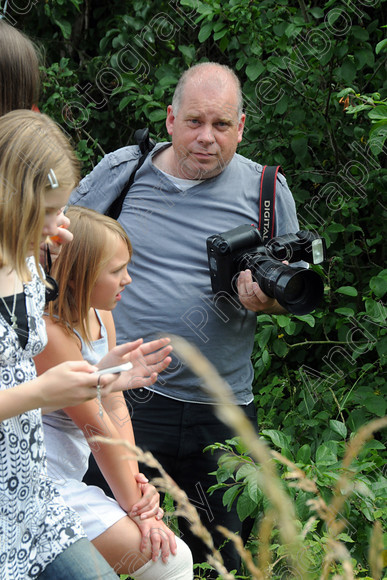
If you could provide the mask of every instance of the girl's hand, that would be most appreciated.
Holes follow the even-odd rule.
[[[139,516],[141,520],[149,518],[154,518],[159,521],[163,518],[164,512],[160,505],[160,495],[156,489],[142,473],[137,473],[134,477],[139,486],[142,496],[142,498],[135,504],[133,506],[129,514],[130,517]]]
[[[142,537],[140,547],[140,551],[144,553],[150,542],[151,546],[152,561],[157,561],[161,550],[161,557],[163,562],[166,563],[170,554],[176,555],[177,549],[175,535],[164,523],[153,518],[142,520],[138,517],[131,518],[137,525],[140,530]]]
[[[38,398],[39,402],[38,407],[48,407],[51,409],[58,409],[70,406],[74,406],[95,398],[97,394],[97,389],[98,379],[101,389],[101,395],[106,396],[110,392],[116,376],[111,374],[107,374],[100,377],[96,372],[97,368],[84,361],[75,361],[62,363],[48,370],[31,382]]]
[[[131,370],[121,373],[112,387],[112,391],[118,391],[149,386],[153,384],[157,379],[158,374],[167,368],[171,361],[170,352],[173,350],[169,343],[170,339],[166,338],[162,338],[147,343],[143,343],[143,339],[117,346],[112,349],[97,365],[100,369],[125,363],[130,361],[134,366]]]
[[[58,214],[56,218],[57,231],[56,235],[49,238],[45,242],[40,245],[40,263],[44,268],[46,265],[46,247],[48,243],[52,262],[54,262],[60,253],[62,244],[68,243],[73,240],[73,234],[69,231],[70,221],[61,210]]]

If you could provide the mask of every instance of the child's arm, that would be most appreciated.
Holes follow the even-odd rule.
[[[134,438],[130,420],[122,393],[114,393],[106,399],[106,408],[115,412],[115,416],[120,418],[120,425],[114,424],[104,406],[103,416],[99,416],[99,407],[96,399],[74,406],[63,408],[66,413],[83,432],[87,439],[94,435],[98,435],[116,439],[121,439],[125,438],[133,442]],[[124,447],[119,445],[115,446],[91,443],[90,447],[103,474],[110,486],[118,502],[125,511],[129,512],[132,506],[141,496],[139,488],[134,478],[134,473],[138,473],[137,462],[122,459],[128,455],[128,450]],[[80,342],[75,334],[70,335],[57,323],[48,318],[46,322],[48,341],[46,348],[35,359],[38,374],[42,373],[52,366],[60,363],[69,359],[83,361]]]
[[[66,362],[50,370],[35,379],[0,392],[0,422],[27,411],[48,406],[54,410],[70,405],[76,405],[85,401],[95,398],[97,380],[94,367],[82,360],[77,362]],[[114,375],[104,375],[101,385],[104,391],[109,390]]]
[[[99,408],[96,400],[73,407],[63,409],[84,433],[87,438],[96,434],[115,439],[124,439],[134,442],[133,432],[129,414],[122,393],[111,393],[103,402],[103,416],[99,416]],[[141,500],[141,491],[133,475],[138,473],[137,460],[127,460],[129,453],[127,448],[121,445],[105,445],[98,442],[90,444],[94,456],[117,501],[129,515],[132,507]],[[69,336],[60,325],[48,319],[47,325],[48,344],[44,350],[36,359],[37,372],[43,372],[50,366],[69,357],[81,359],[80,341],[74,336]],[[168,547],[165,558],[169,552],[176,553],[176,543],[174,535],[163,523],[151,517],[144,520],[137,516],[131,516],[140,528],[142,536],[141,550],[145,549],[148,542],[152,543],[152,557],[157,558],[161,544]],[[114,325],[110,313],[103,313],[103,319],[108,332],[109,346],[113,345],[115,341]],[[115,417],[119,417],[118,421],[112,419],[109,415],[109,410]]]

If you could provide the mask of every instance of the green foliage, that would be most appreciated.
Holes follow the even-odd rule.
[[[316,444],[309,443],[297,448],[291,437],[280,430],[270,429],[262,431],[262,436],[298,469],[312,482],[318,492],[305,483],[305,479],[295,482],[294,468],[284,467],[283,463],[278,463],[278,471],[283,479],[283,484],[293,501],[301,528],[300,532],[305,541],[309,571],[308,580],[319,579],[325,553],[323,546],[327,543],[328,535],[325,522],[316,515],[312,502],[320,497],[327,505],[331,503],[333,490],[343,472],[341,464],[347,441],[348,431],[345,423],[335,420],[324,421],[321,417],[320,429],[324,435]],[[368,571],[367,559],[371,523],[377,520],[385,523],[387,518],[387,479],[383,471],[385,464],[384,457],[386,446],[375,438],[366,443],[346,474],[352,476],[349,484],[351,493],[338,517],[343,523],[343,530],[335,538],[345,544],[357,570]],[[235,502],[241,521],[249,516],[260,518],[271,506],[261,490],[261,467],[253,462],[246,451],[241,447],[238,437],[221,444],[216,443],[207,449],[214,451],[223,451],[216,474],[217,483],[210,490],[225,489],[223,500],[228,510]],[[281,565],[277,566],[288,549],[277,541],[278,532],[273,530],[271,540],[273,567],[273,579],[281,578]],[[339,565],[336,571],[342,570]]]
[[[362,95],[358,94],[351,88],[346,88],[337,95],[340,99],[339,103],[344,103],[344,108],[348,114],[354,115],[355,120],[360,112],[367,112],[368,117],[371,121],[371,128],[368,135],[370,149],[375,156],[383,154],[387,135],[387,99],[381,100],[380,93],[374,93],[371,95]],[[383,41],[378,46],[382,45],[387,47]],[[379,52],[383,49],[381,46]]]
[[[314,229],[326,238],[329,258],[326,265],[316,268],[325,280],[325,298],[320,308],[307,316],[278,316],[258,315],[253,362],[255,374],[254,393],[262,435],[315,479],[323,496],[328,497],[337,475],[345,441],[364,423],[387,412],[385,372],[387,347],[385,298],[387,286],[384,243],[387,178],[386,164],[387,108],[385,16],[386,1],[305,0],[228,0],[116,1],[111,2],[48,0],[34,4],[29,12],[8,14],[45,49],[44,83],[40,107],[63,125],[73,138],[87,173],[104,153],[133,142],[133,130],[148,124],[154,137],[166,139],[164,117],[178,77],[190,64],[211,59],[233,67],[241,79],[247,117],[245,134],[239,152],[263,164],[281,164],[296,200],[301,229]],[[346,519],[355,531],[350,549],[359,564],[367,568],[364,552],[371,522],[382,517],[380,478],[386,454],[380,433],[357,458],[358,489],[347,505]],[[258,468],[231,444],[231,456],[242,465],[238,469],[223,462],[220,467],[221,478],[233,473],[234,491],[224,478],[219,484],[226,489],[225,504],[236,501],[241,517],[259,512],[265,501],[248,475]],[[307,494],[290,489],[302,522],[307,516]],[[325,538],[320,526],[309,533],[312,553]]]

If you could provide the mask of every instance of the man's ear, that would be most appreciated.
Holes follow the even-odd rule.
[[[171,135],[173,134],[173,128],[175,117],[173,113],[173,110],[172,105],[169,105],[167,109],[166,126],[169,135]]]
[[[243,113],[241,116],[241,117],[238,124],[238,143],[240,143],[242,139],[243,135],[243,132],[245,123],[246,115]]]

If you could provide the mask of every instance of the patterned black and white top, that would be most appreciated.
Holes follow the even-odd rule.
[[[46,463],[41,414],[41,410],[37,409],[0,422],[0,580],[23,580],[29,578],[35,579],[59,554],[76,541],[85,536],[78,516],[66,506],[46,474]],[[35,378],[36,372],[33,357],[43,350],[47,340],[45,326],[42,316],[45,302],[45,289],[38,275],[33,258],[27,261],[32,274],[32,280],[24,286],[29,334],[27,343],[24,350],[20,345],[17,335],[0,313],[0,389],[5,390]]]

